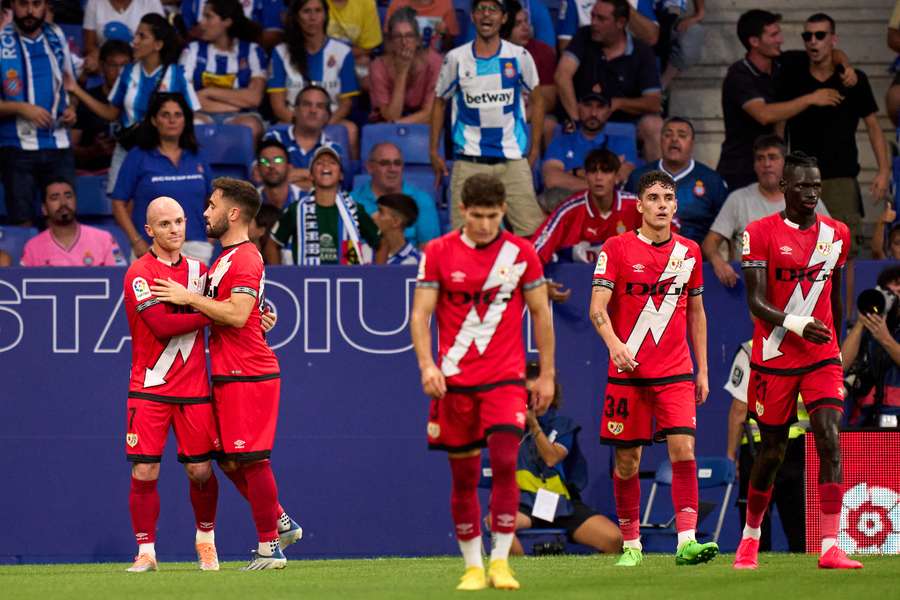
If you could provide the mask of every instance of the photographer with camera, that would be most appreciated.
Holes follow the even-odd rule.
[[[895,264],[882,271],[877,280],[877,288],[863,291],[857,299],[859,318],[847,336],[841,349],[846,372],[845,380],[851,425],[874,425],[882,427],[897,427],[900,414],[900,265]]]

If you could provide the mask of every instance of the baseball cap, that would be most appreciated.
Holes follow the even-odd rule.
[[[118,21],[113,21],[106,24],[103,29],[103,35],[106,40],[116,40],[130,43],[133,38],[133,34],[126,24]]]
[[[578,100],[579,103],[584,103],[590,101],[596,101],[601,103],[605,105],[610,105],[610,98],[603,93],[599,91],[590,90],[579,97]]]
[[[310,162],[310,168],[322,155],[329,154],[335,158],[335,159],[341,167],[343,167],[340,155],[333,146],[325,144],[319,147],[315,152]]]
[[[472,9],[474,10],[476,6],[482,2],[488,1],[492,1],[500,7],[501,11],[505,13],[508,12],[506,4],[504,0],[472,0]]]

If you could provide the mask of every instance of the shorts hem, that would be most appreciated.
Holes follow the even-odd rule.
[[[259,450],[261,451],[232,453],[222,452],[217,452],[215,456],[217,460],[243,462],[251,462],[270,458],[271,454],[271,450]]]
[[[486,447],[486,439],[481,439],[465,444],[456,446],[442,443],[433,443],[429,442],[428,447],[429,450],[438,451],[444,451],[448,453],[456,453],[469,451],[477,449],[481,449]]]
[[[502,380],[497,382],[471,386],[463,386],[447,385],[447,392],[451,393],[468,394],[489,391],[499,387],[512,386],[521,387],[525,387],[525,379],[512,379],[510,380]]]
[[[131,454],[127,454],[127,461],[134,463],[149,464],[160,463],[162,456],[160,455],[147,455]]]
[[[813,401],[806,405],[807,413],[810,415],[819,410],[827,408],[836,410],[842,413],[844,412],[843,402],[839,399],[835,398],[822,398],[817,400]]]
[[[494,433],[503,432],[507,432],[514,433],[521,437],[524,435],[524,428],[514,425],[507,425],[498,425],[490,427],[485,430],[485,439],[490,435]]]
[[[128,398],[138,399],[170,404],[181,404],[185,405],[202,404],[207,404],[212,402],[212,397],[208,395],[200,397],[180,397],[161,395],[142,392],[128,392]]]
[[[623,440],[612,438],[608,438],[600,435],[600,444],[609,445],[622,448],[633,448],[641,446],[652,446],[653,441],[650,439]]]
[[[674,383],[687,382],[693,381],[693,373],[654,378],[630,378],[608,377],[608,383],[625,386],[642,387],[665,385]]]
[[[751,361],[750,365],[751,369],[760,373],[772,375],[789,376],[793,376],[804,375],[823,367],[831,365],[841,366],[842,364],[840,359],[836,357],[823,360],[808,366],[802,367],[783,369],[763,366]]]
[[[178,454],[177,457],[178,462],[184,464],[193,464],[205,462],[209,461],[218,453],[211,451],[204,454],[198,455],[190,455]]]
[[[240,376],[236,375],[232,376],[228,375],[213,375],[211,379],[213,383],[249,382],[258,382],[271,380],[280,378],[280,373],[272,373],[274,374],[254,375]]]
[[[668,435],[689,435],[696,438],[696,429],[691,427],[672,427],[659,430],[654,434],[654,442],[663,442]]]

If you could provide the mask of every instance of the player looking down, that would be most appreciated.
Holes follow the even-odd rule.
[[[448,451],[452,482],[451,511],[466,569],[457,590],[479,590],[491,586],[500,589],[519,589],[508,563],[519,502],[516,468],[519,445],[526,424],[525,352],[522,334],[524,306],[531,312],[540,360],[540,373],[534,385],[535,410],[542,412],[554,397],[554,341],[548,297],[540,259],[530,242],[500,229],[507,208],[504,185],[494,175],[475,174],[464,181],[460,208],[464,226],[429,243],[420,262],[410,327],[424,392],[432,398],[427,429],[429,448]],[[481,448],[487,446],[492,470],[491,516],[492,548],[487,578],[483,566],[477,486],[481,475]],[[431,314],[438,316],[439,362],[432,357]]]
[[[700,247],[693,241],[672,232],[672,223],[677,207],[674,179],[662,171],[651,171],[639,178],[637,207],[642,219],[639,229],[608,239],[598,257],[593,279],[590,319],[609,350],[610,358],[600,437],[602,443],[615,446],[614,497],[625,548],[616,566],[637,566],[643,561],[639,530],[640,488],[638,473],[643,445],[666,441],[672,468],[672,496],[678,540],[675,561],[677,565],[694,565],[712,560],[719,551],[715,542],[701,544],[695,540],[698,504],[697,468],[694,453],[696,406],[704,402],[709,392],[706,318],[702,301],[703,284]],[[694,377],[688,340],[692,347],[698,370]]]
[[[849,558],[836,544],[842,501],[840,485],[842,478],[839,428],[843,407],[842,369],[837,334],[841,326],[841,274],[850,250],[849,229],[843,222],[814,213],[823,187],[816,159],[797,152],[787,155],[781,184],[785,198],[785,211],[749,223],[742,237],[742,266],[747,286],[748,303],[755,319],[747,409],[760,426],[761,440],[751,476],[747,500],[746,524],[733,566],[738,569],[757,569],[760,527],[772,494],[774,480],[785,455],[790,425],[797,421],[796,398],[801,393],[808,412],[820,462],[819,478],[820,523],[822,538],[819,568],[862,568],[862,564]]]

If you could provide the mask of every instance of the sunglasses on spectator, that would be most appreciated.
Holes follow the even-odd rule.
[[[265,158],[259,158],[258,163],[263,167],[268,167],[271,165],[280,165],[286,163],[286,158],[282,156],[277,156],[271,159]]]
[[[804,31],[801,35],[804,42],[808,42],[812,40],[813,36],[820,41],[825,39],[829,32],[823,31],[809,32],[811,31]]]

